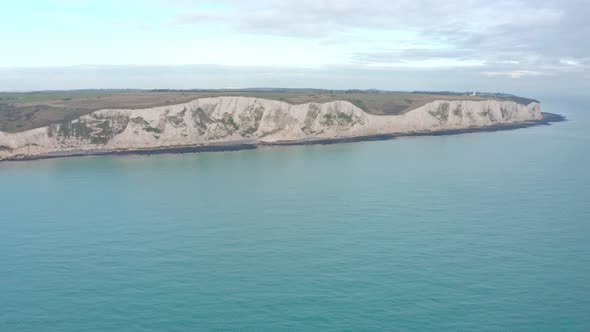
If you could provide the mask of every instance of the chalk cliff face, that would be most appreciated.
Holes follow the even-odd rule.
[[[489,100],[485,101],[434,101],[400,115],[371,115],[347,101],[335,101],[321,104],[313,103],[294,105],[278,101],[243,97],[201,98],[185,104],[145,109],[108,109],[96,111],[68,123],[58,124],[17,133],[0,133],[0,159],[41,156],[82,152],[145,149],[214,144],[218,143],[299,141],[317,139],[332,139],[422,131],[434,131],[492,126],[496,124],[521,122],[542,119],[539,103],[533,102],[526,106],[510,101]]]

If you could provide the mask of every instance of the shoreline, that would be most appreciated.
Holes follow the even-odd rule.
[[[257,149],[258,147],[279,146],[324,145],[355,142],[388,140],[403,137],[438,136],[443,136],[483,132],[492,132],[518,129],[544,125],[550,125],[554,123],[567,121],[566,117],[558,114],[550,113],[543,113],[543,119],[514,123],[504,123],[491,126],[433,131],[410,132],[339,138],[315,139],[287,141],[279,141],[270,143],[260,142],[239,142],[215,143],[208,145],[167,147],[148,149],[120,150],[102,150],[74,151],[42,155],[16,157],[3,159],[0,162],[19,161],[26,161],[74,157],[99,156],[153,155],[164,154],[181,154],[207,152],[219,152],[249,150]]]

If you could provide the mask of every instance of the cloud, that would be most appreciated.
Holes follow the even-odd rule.
[[[177,15],[170,23],[172,25],[179,25],[188,24],[186,25],[195,24],[200,24],[212,22],[222,22],[229,18],[228,16],[214,11],[192,11]]]
[[[456,0],[450,1],[422,0],[133,0],[109,3],[114,10],[104,10],[105,3],[95,0],[53,0],[70,2],[66,10],[49,9],[39,14],[43,20],[29,24],[19,30],[10,19],[5,30],[16,31],[8,36],[8,44],[19,45],[19,41],[37,39],[55,52],[45,57],[34,57],[25,42],[5,53],[0,67],[81,64],[202,64],[233,65],[235,69],[190,67],[164,68],[160,77],[157,68],[140,68],[150,74],[149,81],[133,68],[114,72],[107,69],[71,71],[72,81],[94,84],[89,78],[105,74],[94,86],[111,87],[183,87],[266,86],[368,88],[399,89],[486,90],[535,88],[537,83],[553,87],[559,82],[566,89],[588,90],[590,71],[590,25],[586,22],[590,4],[588,0]],[[15,89],[46,78],[43,74],[19,74],[27,80],[6,79],[8,72],[3,72],[0,78],[6,88]],[[51,79],[64,80],[55,72]],[[116,77],[121,81],[110,80],[106,74]],[[19,33],[33,37],[19,38]],[[135,79],[124,79],[126,74]],[[105,36],[104,40],[93,36]]]
[[[536,71],[520,70],[512,70],[514,71],[496,72],[484,72],[484,76],[485,75],[489,77],[495,77],[504,76],[509,77],[513,79],[518,79],[529,76],[535,77],[537,76],[541,76],[545,75],[544,73]]]
[[[376,52],[363,52],[355,53],[352,58],[357,63],[382,63],[406,63],[410,61],[422,61],[436,59],[470,60],[477,57],[472,50],[456,49],[450,48],[444,49],[422,48],[413,48],[411,49],[406,49]]]
[[[552,0],[501,0],[497,1],[471,0],[460,0],[445,2],[434,0],[354,0],[256,0],[248,1],[226,0],[216,1],[224,6],[212,12],[207,5],[210,1],[174,1],[175,6],[185,9],[172,20],[177,23],[199,25],[215,22],[239,33],[283,36],[315,40],[322,45],[335,45],[346,44],[356,46],[365,39],[373,40],[350,54],[350,62],[360,64],[394,64],[445,59],[485,64],[490,72],[512,72],[511,77],[519,77],[534,72],[555,72],[571,70],[575,59],[587,57],[590,52],[590,45],[587,41],[590,30],[586,15],[590,10],[590,3],[584,0],[573,0],[561,2]],[[404,44],[390,43],[400,34],[411,34],[420,42],[420,47],[410,48]],[[587,65],[578,67],[587,71]]]

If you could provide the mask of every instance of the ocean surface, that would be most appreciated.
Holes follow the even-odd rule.
[[[168,331],[221,330],[371,330],[590,331],[590,99],[544,98],[543,111],[566,115],[570,121],[518,130],[329,145],[263,148],[249,151],[172,155],[72,158],[0,164],[0,331]]]

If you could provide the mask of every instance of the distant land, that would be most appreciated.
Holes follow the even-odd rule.
[[[472,92],[431,92],[425,91],[405,92],[372,90],[345,90],[253,88],[212,90],[203,89],[185,90],[89,90],[0,93],[0,160],[36,159],[56,156],[155,152],[244,148],[266,144],[309,144],[411,135],[452,133],[488,130],[509,129],[563,120],[555,115],[543,116],[538,100],[500,93]]]

